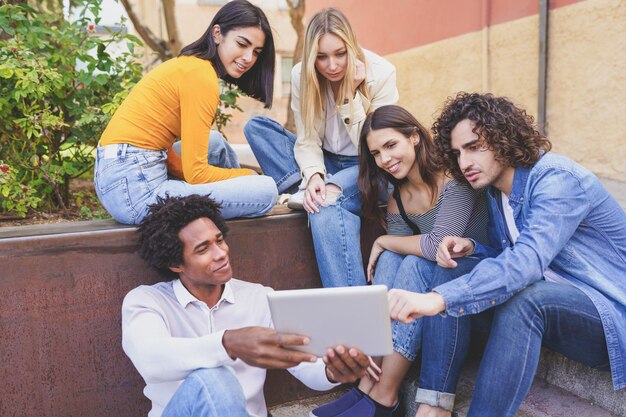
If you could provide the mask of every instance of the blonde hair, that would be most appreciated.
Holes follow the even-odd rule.
[[[313,133],[315,117],[322,114],[325,109],[327,89],[322,87],[329,81],[317,71],[315,64],[318,52],[320,38],[324,35],[329,33],[337,36],[345,43],[347,54],[347,69],[339,90],[339,97],[336,97],[335,103],[344,103],[347,98],[352,113],[353,97],[351,87],[353,83],[355,63],[358,59],[366,65],[364,54],[356,41],[356,37],[345,15],[336,8],[327,8],[320,11],[313,16],[307,27],[303,49],[302,68],[300,82],[300,111],[302,115],[305,132],[307,136]],[[369,99],[369,94],[367,90],[367,80],[364,80],[357,89],[363,96]]]

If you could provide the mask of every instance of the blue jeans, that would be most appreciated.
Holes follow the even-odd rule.
[[[246,401],[241,387],[233,372],[224,366],[219,368],[200,369],[189,374],[170,400],[162,413],[162,417],[249,417],[246,408]]]
[[[337,185],[342,191],[336,201],[320,208],[320,213],[308,214],[320,276],[324,287],[362,285],[366,284],[360,245],[360,225],[361,201],[357,183],[358,177],[358,157],[337,155],[324,151],[324,162],[328,175],[325,183]],[[257,116],[251,119],[244,128],[245,135],[264,173],[272,177],[276,182],[279,192],[293,192],[297,190],[301,180],[299,168],[295,160],[293,149],[296,137],[275,121],[266,117]]]
[[[167,152],[149,150],[126,144],[116,144],[97,148],[97,154],[94,177],[96,192],[104,208],[119,222],[126,224],[138,224],[148,213],[148,205],[156,203],[157,197],[172,196],[183,196],[195,194],[209,195],[223,206],[221,212],[225,218],[244,217],[256,217],[267,213],[272,209],[277,198],[277,191],[274,182],[270,177],[253,175],[240,177],[204,184],[190,184],[182,180],[168,177],[166,164]],[[233,164],[232,158],[234,154],[219,134],[217,138],[212,134],[209,149],[209,164],[214,165],[221,160]],[[235,159],[234,165],[239,166]]]
[[[273,119],[261,116],[255,116],[244,127],[244,134],[264,174],[273,178],[276,183],[279,193],[288,193],[292,194],[296,192],[301,181],[300,170],[296,162],[294,154],[294,147],[297,137]]]
[[[376,265],[373,283],[386,285],[389,290],[393,288],[422,293],[427,292],[431,289],[430,280],[435,263],[414,255],[402,255],[389,251],[384,251],[380,256]],[[392,321],[392,339],[394,351],[400,354],[410,361],[414,361],[421,346],[422,337],[423,319],[418,319],[408,324],[396,321]]]
[[[480,365],[475,388],[468,416],[500,417],[513,416],[530,389],[537,369],[542,345],[577,361],[598,369],[609,370],[609,358],[601,320],[595,306],[583,292],[573,286],[541,280],[529,286],[504,303],[477,316],[466,316],[457,318],[449,316],[435,316],[425,319],[424,338],[430,342],[424,346],[419,388],[416,397],[416,401],[452,410],[456,385],[468,348],[471,327],[478,325],[480,320],[490,322],[488,342]],[[451,273],[439,273],[435,279],[451,279],[460,274],[448,269]]]
[[[230,145],[218,131],[212,130],[209,137],[208,162],[211,165],[226,168],[241,168],[236,153]],[[182,141],[177,141],[172,146],[173,150],[180,156],[182,153]]]

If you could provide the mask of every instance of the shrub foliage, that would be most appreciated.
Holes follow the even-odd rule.
[[[99,0],[83,0],[84,11],[77,19],[70,21],[37,11],[24,4],[3,4],[0,8],[0,160],[2,164],[0,201],[2,210],[14,212],[23,216],[29,208],[50,209],[65,209],[69,200],[69,181],[93,169],[93,149],[111,116],[131,88],[141,77],[142,67],[134,58],[134,47],[142,44],[137,38],[124,32],[104,29],[107,33],[97,34],[100,10]]]

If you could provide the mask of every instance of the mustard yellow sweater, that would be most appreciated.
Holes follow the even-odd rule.
[[[210,61],[190,56],[182,56],[164,62],[144,76],[133,89],[113,116],[99,141],[101,146],[125,143],[149,150],[168,150],[168,170],[174,175],[192,184],[208,183],[250,174],[248,169],[231,169],[212,166],[208,164],[208,150],[209,136],[219,99],[219,87],[217,75]],[[182,155],[181,159],[170,149],[173,143],[180,138],[182,147]]]

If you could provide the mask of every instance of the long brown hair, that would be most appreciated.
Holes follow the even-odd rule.
[[[236,85],[249,96],[263,102],[266,108],[271,108],[273,101],[273,91],[275,67],[275,49],[272,31],[268,20],[262,9],[245,0],[235,0],[227,3],[218,10],[205,32],[199,39],[183,48],[180,53],[181,56],[192,56],[211,61],[218,76],[227,82]],[[265,35],[265,42],[258,58],[254,65],[238,79],[231,77],[226,71],[217,52],[217,47],[213,35],[213,29],[215,25],[219,26],[220,32],[224,36],[233,29],[249,27],[259,27]]]
[[[374,158],[371,154],[367,142],[367,136],[371,131],[388,128],[395,130],[407,138],[416,133],[420,139],[414,147],[416,156],[415,163],[424,182],[430,190],[432,202],[436,199],[438,173],[443,170],[434,143],[428,130],[408,111],[398,105],[387,105],[379,108],[369,114],[364,122],[360,136],[359,169],[358,185],[362,195],[363,215],[367,218],[372,218],[384,223],[383,212],[378,204],[380,197],[380,184],[389,181],[395,186],[401,185],[407,178],[398,180],[377,166]]]

